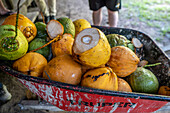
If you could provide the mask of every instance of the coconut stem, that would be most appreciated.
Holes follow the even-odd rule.
[[[41,49],[47,46],[53,42],[56,41],[60,40],[62,37],[62,35],[58,35],[57,37],[50,41],[46,44],[38,48],[31,51],[29,52],[33,52]]]
[[[42,12],[40,12],[43,20],[43,23],[45,23],[45,21],[44,16]]]
[[[17,12],[16,19],[15,32],[16,33],[13,41],[16,39],[17,35],[17,32],[18,28],[17,30],[18,25],[18,21],[19,13],[19,5],[21,0],[19,0],[17,4]]]
[[[153,64],[146,65],[143,67],[148,67],[160,65],[162,63],[157,63]]]

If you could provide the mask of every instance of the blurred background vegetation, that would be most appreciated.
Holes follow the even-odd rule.
[[[161,34],[159,34],[163,37],[165,36],[169,38],[170,38],[170,0],[129,0],[131,1],[126,0],[122,0],[123,4],[123,8],[124,7],[128,9],[128,14],[125,16],[130,19],[133,18],[138,18],[139,20],[140,21],[145,22],[148,26],[153,27],[154,27],[158,28]],[[161,41],[162,39],[159,37],[156,38],[157,41]],[[134,22],[133,24],[135,24]]]

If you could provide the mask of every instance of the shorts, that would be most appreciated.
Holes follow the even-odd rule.
[[[109,10],[114,11],[119,11],[120,8],[121,10],[121,0],[89,0],[89,4],[90,10],[96,11],[100,9],[102,7],[106,6]]]

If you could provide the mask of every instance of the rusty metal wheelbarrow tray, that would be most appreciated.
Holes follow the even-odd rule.
[[[0,61],[0,69],[8,74],[17,78],[23,84],[34,93],[36,94],[45,100],[61,109],[68,111],[89,112],[153,112],[159,109],[165,105],[170,103],[170,96],[164,96],[153,94],[148,94],[132,92],[133,93],[114,91],[96,89],[73,85],[63,83],[44,79],[25,75],[19,72],[12,69],[11,66],[12,62],[6,61]],[[98,26],[93,26],[103,31],[106,35],[109,34],[114,33],[126,36],[128,39],[137,38],[144,44],[143,48],[137,50],[137,54],[139,54],[141,60],[146,59],[150,64],[160,62],[162,64],[154,67],[148,67],[157,77],[161,86],[164,85],[170,86],[170,77],[169,73],[170,69],[170,61],[168,57],[157,45],[149,36],[139,31],[131,29],[121,28],[117,28]]]

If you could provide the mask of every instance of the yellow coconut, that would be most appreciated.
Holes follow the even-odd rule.
[[[82,31],[77,35],[76,35],[73,46],[73,58],[77,61],[81,63],[83,65],[85,65],[93,67],[98,67],[107,63],[110,57],[111,53],[111,48],[107,39],[104,33],[98,29],[96,28],[87,28]]]
[[[109,62],[107,64],[112,68],[113,72],[115,72],[117,76],[121,77],[125,77],[129,75],[135,71],[137,69],[138,65],[138,64],[140,60],[137,56],[132,50],[127,47],[119,46],[115,46],[117,47],[112,47],[111,50],[111,56]]]
[[[105,65],[101,65],[100,67],[92,67],[84,65],[82,65],[82,72],[83,74],[90,70],[98,68],[105,67]]]
[[[35,24],[29,19],[25,16],[21,14],[19,14],[18,21],[18,27],[23,34],[26,38],[28,42],[29,42],[34,39],[37,33],[37,30]],[[16,18],[17,14],[13,14],[11,15],[6,18],[5,19],[3,23],[1,24],[4,25],[14,25],[15,27],[16,23]]]
[[[128,92],[132,92],[132,90],[128,82],[127,82],[123,79],[122,78],[118,78],[118,91]]]
[[[57,56],[48,62],[48,63],[43,72],[43,77],[47,79],[50,79],[56,81],[70,84],[77,85],[80,83],[82,74],[81,67],[81,65],[76,62],[72,59],[70,55],[66,54],[62,55]]]
[[[116,75],[112,70],[112,69],[108,67],[105,67],[101,68],[93,69],[85,73],[83,77],[81,82],[81,86],[83,86],[93,88],[99,89],[110,90],[117,91],[118,89],[118,80]]]
[[[51,48],[52,46],[52,52],[54,57],[57,56],[61,55],[66,54],[72,55],[72,48],[74,40],[72,35],[70,34],[65,33],[60,40],[59,40],[55,42],[53,42]]]
[[[23,73],[24,74],[30,75],[36,77],[41,77],[42,75],[42,73],[44,69],[47,64],[47,62],[46,58],[42,55],[38,53],[34,52],[30,52],[28,53],[19,59],[17,60],[13,63],[13,69],[14,69]]]
[[[91,24],[85,19],[78,19],[73,22],[73,23],[75,27],[75,35],[76,35],[83,30],[87,28],[91,28]]]

